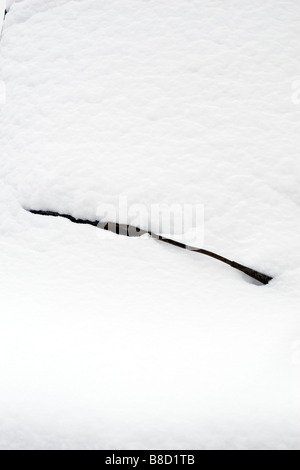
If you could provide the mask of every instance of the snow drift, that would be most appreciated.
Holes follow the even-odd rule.
[[[208,1],[68,0],[24,0],[11,5],[1,45],[0,77],[6,87],[6,103],[0,106],[1,177],[0,198],[1,293],[0,336],[0,448],[186,448],[227,448],[299,449],[300,335],[299,302],[300,249],[299,132],[300,106],[294,98],[294,83],[300,75],[299,54],[300,4],[295,0]],[[205,247],[275,277],[268,287],[259,287],[212,260],[159,245],[155,240],[108,237],[90,227],[76,226],[65,220],[43,218],[26,212],[23,208],[56,211],[91,220],[102,214],[103,204],[117,204],[121,196],[131,204],[204,204],[205,210]]]

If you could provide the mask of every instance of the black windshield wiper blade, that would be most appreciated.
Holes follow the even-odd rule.
[[[28,210],[28,212],[38,215],[46,216],[59,217],[67,219],[72,222],[78,224],[90,225],[120,235],[131,237],[140,237],[147,234],[153,238],[164,243],[189,251],[194,252],[208,256],[228,265],[242,272],[248,276],[265,285],[269,284],[274,278],[251,268],[242,265],[234,261],[230,260],[210,251],[190,246],[172,239],[156,234],[152,232],[143,230],[137,227],[129,225],[110,222],[93,221],[85,219],[76,218],[70,215],[52,211],[32,210]]]

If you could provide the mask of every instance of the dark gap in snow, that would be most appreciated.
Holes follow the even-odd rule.
[[[45,216],[60,217],[65,218],[74,223],[79,224],[89,225],[120,235],[130,237],[140,237],[144,235],[148,235],[157,240],[188,251],[191,251],[208,256],[218,260],[242,272],[256,281],[262,284],[266,285],[274,279],[269,276],[230,260],[210,251],[193,247],[159,235],[149,231],[145,231],[137,227],[129,225],[110,222],[92,221],[85,219],[79,219],[67,214],[63,214],[53,211],[29,210],[27,211],[33,214]]]
[[[56,212],[48,211],[43,211],[29,210],[29,212],[39,215],[65,218],[69,220],[74,223],[79,224],[89,225],[120,235],[130,237],[138,237],[142,236],[146,234],[152,235],[151,232],[147,232],[138,228],[133,226],[116,223],[96,221],[92,221],[85,219],[79,219],[67,214],[61,214]]]

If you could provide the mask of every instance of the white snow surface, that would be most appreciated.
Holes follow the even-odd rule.
[[[0,106],[0,212],[0,304],[0,449],[300,449],[300,329],[299,294],[300,260],[300,100],[295,99],[294,83],[300,76],[300,4],[298,0],[71,0],[20,0],[12,3],[0,47],[0,78],[6,86],[6,103]],[[117,204],[119,197],[127,197],[130,204],[205,204],[205,247],[275,277],[269,287],[258,286],[236,271],[213,260],[147,239],[117,238],[88,226],[79,226],[62,219],[45,218],[27,213],[24,208],[53,210],[91,219],[101,216],[101,204]]]
[[[3,24],[5,13],[5,6],[6,8],[5,0],[0,0],[0,38],[2,33]]]

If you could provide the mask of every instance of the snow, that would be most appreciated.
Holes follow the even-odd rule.
[[[0,47],[0,78],[6,87],[6,103],[0,106],[1,167],[0,207],[1,285],[0,342],[0,449],[124,448],[189,449],[300,449],[300,345],[299,294],[300,259],[299,124],[299,38],[300,4],[295,0],[236,1],[136,0],[55,0],[23,0],[12,3]],[[117,207],[121,199],[150,208],[155,204],[202,204],[205,208],[205,243],[199,226],[193,243],[275,277],[269,287],[258,286],[227,266],[194,253],[188,253],[147,238],[135,240],[117,237],[87,226],[74,225],[66,220],[30,215],[24,208],[60,211],[83,219],[103,217],[108,207]],[[150,229],[157,230],[161,225],[154,217]],[[125,215],[121,222],[132,222],[134,217]]]
[[[5,12],[5,0],[0,0],[0,36],[2,33],[3,23]]]

